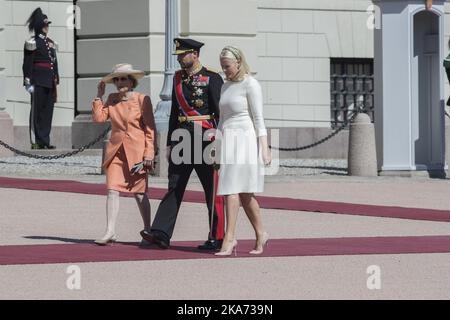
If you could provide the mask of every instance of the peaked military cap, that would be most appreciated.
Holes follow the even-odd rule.
[[[195,51],[200,52],[200,48],[205,44],[195,40],[187,38],[176,38],[174,39],[175,47],[175,52],[172,54],[177,55]]]
[[[36,34],[41,32],[42,28],[49,25],[52,22],[48,20],[47,14],[46,16],[42,11],[40,7],[39,7],[35,9],[27,20],[28,28],[30,32],[34,30]]]

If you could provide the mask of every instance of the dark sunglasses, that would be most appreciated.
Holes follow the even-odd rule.
[[[115,82],[120,81],[118,80],[125,81],[129,80],[129,78],[127,77],[114,77],[113,80]]]

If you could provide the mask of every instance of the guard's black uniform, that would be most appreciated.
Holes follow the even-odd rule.
[[[57,45],[54,41],[41,32],[42,27],[51,23],[39,8],[33,12],[29,28],[36,31],[35,35],[25,42],[24,48],[23,71],[23,83],[25,86],[34,85],[34,91],[31,95],[30,128],[30,137],[32,148],[54,148],[50,143],[50,135],[54,105],[56,101],[56,87],[59,83],[59,79],[58,64],[56,55]]]
[[[179,117],[185,116],[177,98],[177,76],[181,75],[182,83],[182,93],[187,103],[201,115],[214,115],[215,120],[206,120],[215,128],[218,122],[220,93],[223,81],[219,74],[202,67],[199,72],[189,76],[183,71],[178,71],[174,79],[174,88],[172,94],[172,105],[169,125],[167,145],[173,148],[180,142],[171,141],[172,132],[179,128],[188,129],[190,136],[192,149],[191,156],[191,163],[174,164],[170,156],[168,174],[169,178],[168,191],[159,206],[152,225],[152,232],[157,233],[164,238],[167,243],[172,236],[177,216],[189,178],[193,170],[195,170],[203,186],[209,214],[210,222],[212,210],[213,174],[216,174],[216,184],[217,182],[217,173],[213,169],[212,165],[204,163],[203,150],[212,142],[204,141],[202,147],[202,155],[197,155],[197,158],[201,158],[202,163],[195,165],[194,152],[194,126],[201,126],[191,121],[180,121]],[[212,231],[212,236],[207,237],[211,240],[222,240],[224,235],[224,212],[223,197],[216,195]],[[202,128],[199,132],[204,132],[207,128]]]

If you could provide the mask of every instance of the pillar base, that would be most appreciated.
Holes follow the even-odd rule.
[[[411,178],[435,178],[444,179],[448,176],[445,170],[441,169],[442,170],[418,170],[420,171],[414,170],[392,170],[380,171],[378,176],[406,177]]]
[[[10,145],[13,145],[14,139],[14,134],[13,121],[12,119],[7,112],[3,111],[0,111],[0,139],[4,142]],[[0,157],[8,157],[15,156],[13,152],[7,149],[2,146],[0,146]]]

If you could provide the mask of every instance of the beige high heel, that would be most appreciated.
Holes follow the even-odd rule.
[[[267,232],[264,232],[262,236],[262,238],[260,248],[258,245],[258,240],[256,241],[256,245],[254,250],[250,251],[249,254],[253,254],[258,255],[263,253],[264,249],[264,247],[268,245],[269,236]]]
[[[101,246],[108,245],[106,244],[117,242],[117,238],[115,234],[110,235],[112,236],[106,236],[100,239],[95,240],[94,243]]]
[[[220,251],[214,254],[217,256],[230,256],[233,251],[234,251],[234,255],[237,256],[237,241],[238,240],[234,239],[231,246],[230,244],[229,247],[225,250],[223,250],[223,247],[225,246],[222,245],[221,251]]]

